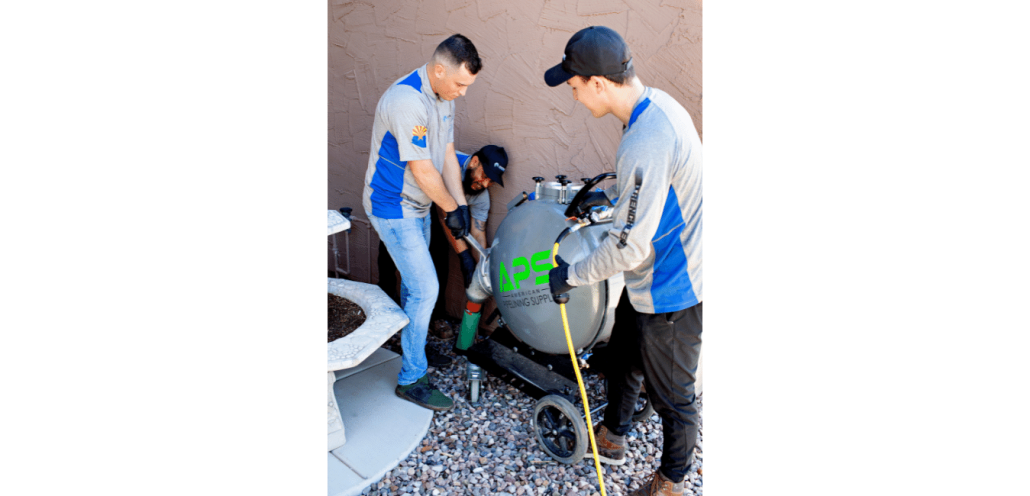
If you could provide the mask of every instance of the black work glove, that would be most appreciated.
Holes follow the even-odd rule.
[[[464,284],[466,289],[469,287],[476,268],[476,263],[468,248],[458,254],[459,260],[461,265],[461,269],[464,280]]]
[[[553,268],[549,271],[549,285],[553,300],[557,303],[567,303],[569,299],[568,292],[575,287],[568,284],[568,276],[569,266],[560,256],[556,256],[557,267]]]
[[[469,234],[470,227],[470,215],[467,205],[462,205],[447,213],[445,219],[445,224],[450,230],[455,239],[460,240]]]
[[[593,207],[602,207],[613,208],[613,205],[605,193],[597,191],[590,191],[584,195],[583,199],[576,207],[574,215],[579,218],[585,218],[589,213]]]

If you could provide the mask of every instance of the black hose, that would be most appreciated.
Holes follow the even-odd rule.
[[[576,207],[581,203],[586,195],[594,185],[607,178],[615,178],[617,175],[613,172],[607,172],[598,175],[588,181],[577,193],[569,204],[564,213],[565,217],[569,218],[574,216]]]
[[[572,227],[566,227],[559,235],[556,239],[555,244],[560,244],[565,237],[571,232]]]

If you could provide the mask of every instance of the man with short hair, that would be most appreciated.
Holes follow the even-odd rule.
[[[426,375],[427,364],[424,350],[430,315],[438,295],[438,282],[428,250],[430,239],[430,204],[435,203],[446,212],[446,225],[459,240],[469,233],[469,212],[463,193],[458,160],[454,150],[454,99],[464,95],[482,66],[477,50],[468,38],[456,33],[439,44],[430,62],[394,82],[384,93],[377,104],[373,125],[371,146],[362,204],[370,222],[394,259],[402,276],[401,303],[410,323],[402,329],[401,342],[403,354],[396,395],[437,412],[453,408],[453,401],[433,386]]]
[[[701,346],[702,316],[701,239],[702,226],[701,143],[688,112],[665,91],[643,86],[633,70],[631,51],[619,34],[607,27],[595,26],[578,31],[568,42],[562,62],[545,72],[545,82],[553,87],[567,82],[575,98],[597,118],[613,113],[625,125],[616,158],[617,197],[610,234],[585,258],[571,265],[558,258],[558,266],[549,271],[549,284],[556,301],[577,297],[573,287],[593,284],[623,271],[627,288],[619,304],[635,321],[633,326],[623,322],[613,334],[609,347],[627,353],[616,370],[607,371],[609,403],[602,423],[596,427],[597,457],[608,464],[624,464],[626,439],[643,378],[649,400],[662,419],[664,439],[660,465],[647,484],[632,495],[680,495],[691,464],[698,431],[698,416],[694,386]]]

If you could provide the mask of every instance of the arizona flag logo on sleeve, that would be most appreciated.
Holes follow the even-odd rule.
[[[413,132],[412,143],[417,146],[424,148],[426,148],[426,141],[427,127],[419,125],[413,128]]]

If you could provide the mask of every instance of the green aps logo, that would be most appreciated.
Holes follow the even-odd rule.
[[[549,262],[550,250],[543,250],[533,254],[527,262],[526,257],[517,257],[507,264],[502,261],[499,265],[500,292],[505,292],[520,289],[533,285],[548,284],[549,280],[548,271],[554,266]],[[531,271],[542,274],[534,278],[532,283],[520,283],[530,277]],[[511,277],[506,265],[511,267]]]

